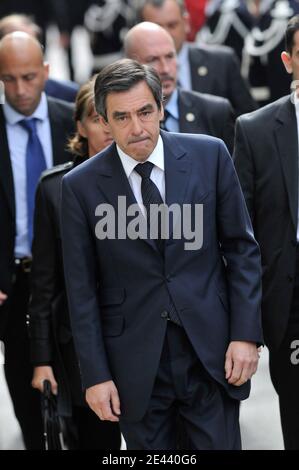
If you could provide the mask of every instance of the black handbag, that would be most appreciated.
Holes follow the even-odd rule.
[[[45,450],[65,450],[64,442],[63,437],[63,431],[62,429],[63,425],[62,421],[57,412],[57,400],[56,396],[52,394],[50,381],[45,380],[43,384],[43,392],[41,395],[41,409],[43,418]]]

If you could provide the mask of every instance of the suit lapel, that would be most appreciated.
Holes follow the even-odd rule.
[[[165,202],[168,207],[173,204],[177,204],[182,205],[184,201],[190,176],[191,165],[190,164],[186,157],[186,151],[172,134],[171,139],[167,132],[160,131],[163,140],[164,148],[165,176],[165,185],[166,193]],[[170,237],[173,231],[173,225],[175,225],[175,219],[170,227]]]
[[[0,164],[0,183],[4,189],[4,193],[7,197],[8,204],[13,218],[15,218],[15,203],[14,188],[13,175],[8,144],[5,122],[2,106],[0,108],[0,147],[1,151]]]
[[[178,99],[179,121],[179,126],[180,132],[185,133],[206,133],[202,121],[201,112],[201,108],[195,107],[189,95],[180,89],[178,92]]]
[[[205,93],[209,93],[212,88],[212,78],[209,72],[209,66],[206,54],[204,52],[201,48],[189,47],[189,57],[190,69],[191,77],[192,89]]]
[[[50,124],[52,145],[53,157],[53,166],[66,162],[71,159],[71,155],[67,153],[65,149],[66,147],[67,134],[67,129],[62,124],[61,116],[58,108],[55,102],[48,98],[48,104],[49,120]]]
[[[61,138],[61,122],[59,126],[59,124],[57,120],[57,115],[55,112],[55,107],[52,102],[48,100],[49,119],[51,132],[52,147],[53,155],[53,166],[57,165],[57,164],[61,163],[61,157],[60,159],[61,149],[61,142],[64,142]]]
[[[297,229],[298,209],[298,138],[297,123],[294,105],[292,104],[290,99],[288,99],[280,108],[276,116],[277,126],[274,132],[279,155],[281,162],[290,209],[292,220]]]
[[[127,200],[127,205],[137,203],[133,193],[117,152],[115,143],[107,151],[100,161],[101,165],[99,164],[97,184],[99,188],[105,195],[112,206],[117,208],[118,204],[118,196],[125,196]]]

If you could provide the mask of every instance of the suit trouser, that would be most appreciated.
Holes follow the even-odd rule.
[[[287,450],[299,450],[299,364],[293,364],[291,361],[291,355],[294,349],[291,349],[291,343],[295,340],[299,341],[299,326],[289,325],[288,330],[283,342],[277,351],[270,351],[269,360],[271,380],[279,397],[280,416],[285,448]]]
[[[177,448],[177,441],[179,417],[188,436],[189,448],[194,450],[241,449],[239,422],[239,402],[230,398],[217,382],[210,377],[201,364],[194,351],[183,329],[168,321],[164,344],[156,379],[146,414],[140,422],[128,422],[121,419],[120,426],[129,450],[169,450]]]
[[[43,429],[40,405],[40,392],[32,388],[31,383],[33,372],[33,368],[30,362],[29,340],[26,323],[26,316],[28,307],[29,293],[29,274],[23,272],[21,267],[17,267],[16,278],[11,296],[9,305],[8,318],[4,336],[5,352],[5,362],[4,369],[9,392],[13,403],[15,414],[19,422],[22,431],[26,449],[44,449],[43,440]]]

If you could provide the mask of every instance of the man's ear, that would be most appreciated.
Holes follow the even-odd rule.
[[[159,121],[163,120],[164,118],[164,108],[162,102],[161,104],[161,108],[159,110]]]
[[[43,64],[44,70],[44,75],[45,81],[48,80],[49,74],[49,64],[48,62],[44,62]]]
[[[293,70],[292,61],[291,57],[289,53],[285,51],[284,50],[281,54],[281,58],[286,70],[289,74],[293,73]]]
[[[102,126],[103,126],[106,131],[110,131],[110,126],[108,122],[102,115],[99,115],[99,121]]]

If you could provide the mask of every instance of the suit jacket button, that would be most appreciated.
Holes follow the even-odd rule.
[[[186,120],[189,122],[194,122],[195,120],[195,115],[193,113],[189,112],[186,114]]]
[[[293,277],[289,275],[288,274],[287,279],[290,283],[291,282],[293,281]]]
[[[198,66],[197,72],[199,76],[203,76],[202,77],[207,75],[208,74],[208,70],[206,66],[200,66],[199,68]]]
[[[168,318],[168,312],[167,311],[163,311],[161,314],[161,318],[166,319]]]

